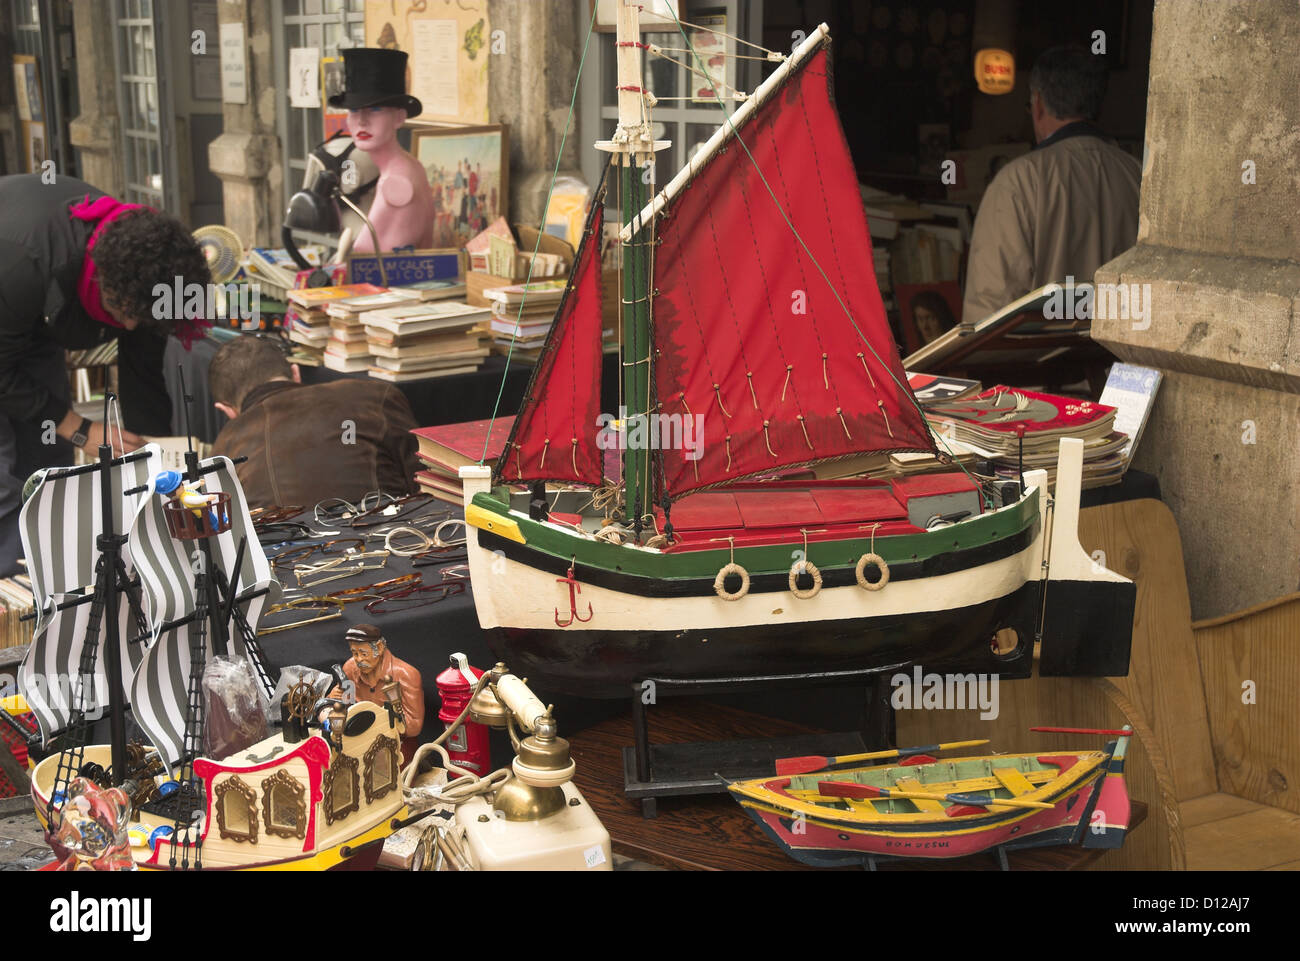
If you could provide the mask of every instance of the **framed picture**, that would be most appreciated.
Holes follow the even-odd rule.
[[[434,193],[435,221],[432,247],[459,248],[505,212],[508,207],[508,131],[505,125],[497,125],[436,127],[421,126],[413,127],[411,152],[424,167]]]
[[[342,94],[345,89],[345,79],[344,64],[342,56],[321,58],[320,66],[321,104],[323,124],[323,138],[327,139],[336,132],[346,128],[347,110],[340,108],[331,107],[328,102],[329,97]]]
[[[909,356],[960,323],[962,304],[961,288],[955,280],[934,283],[894,284],[894,291],[900,311],[900,329],[903,339],[904,355]]]

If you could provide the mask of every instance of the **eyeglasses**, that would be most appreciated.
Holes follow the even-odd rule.
[[[411,516],[433,501],[432,495],[422,494],[408,494],[398,498],[387,504],[377,506],[361,513],[352,518],[350,525],[354,530],[370,528],[392,523],[402,518]]]
[[[376,614],[385,613],[430,605],[464,592],[464,582],[452,581],[419,586],[387,594],[380,598],[373,599],[367,603],[365,609],[367,613]]]
[[[422,574],[416,572],[368,585],[343,589],[329,594],[329,597],[339,599],[345,604],[367,600],[371,601],[399,595],[417,587],[422,581]]]
[[[262,508],[253,508],[249,513],[256,529],[266,525],[276,524],[290,519],[303,512],[305,508],[299,504],[293,506]]]
[[[323,554],[340,553],[346,556],[358,552],[364,552],[365,539],[356,537],[346,537],[328,541],[322,544],[311,544],[287,549],[268,558],[274,568],[278,571],[288,570],[318,552]],[[337,545],[345,545],[341,549]]]
[[[314,587],[327,582],[352,576],[363,571],[380,569],[386,566],[389,555],[389,551],[374,551],[342,555],[334,559],[316,564],[298,566],[294,568],[294,574],[300,588]],[[346,567],[344,562],[356,562],[355,564],[349,563]],[[368,561],[377,561],[378,563],[365,563]]]
[[[260,628],[257,632],[258,636],[276,633],[315,623],[341,618],[343,613],[344,605],[341,600],[331,597],[312,596],[296,599],[270,607],[263,614],[263,620],[281,613],[297,611],[325,611],[321,615],[287,623]]]

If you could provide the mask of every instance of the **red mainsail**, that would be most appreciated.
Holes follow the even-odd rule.
[[[660,415],[680,415],[702,425],[702,441],[685,450],[661,450],[664,490],[673,497],[783,468],[863,453],[933,450],[929,432],[911,397],[875,279],[869,235],[855,171],[831,96],[828,51],[825,45],[807,58],[738,130],[747,150],[731,137],[667,205],[655,225],[653,327],[655,397]],[[794,237],[787,216],[808,249]]]
[[[600,247],[603,217],[603,192],[598,190],[577,255],[570,281],[528,386],[521,409],[496,468],[496,477],[503,482],[560,481],[599,486],[603,481],[602,453],[597,444],[602,355],[601,268]]]

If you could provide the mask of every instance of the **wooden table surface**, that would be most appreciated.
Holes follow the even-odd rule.
[[[808,867],[783,854],[728,794],[659,798],[657,819],[644,820],[639,802],[628,799],[623,792],[622,749],[634,743],[630,712],[582,731],[570,739],[577,770],[575,782],[610,832],[614,853],[676,870],[859,870],[855,868],[824,869]],[[816,733],[815,729],[694,699],[667,700],[648,709],[651,743],[680,743]],[[1078,870],[1103,856],[1104,851],[1067,846],[1011,852],[1007,855],[1012,870]],[[966,858],[930,861],[879,861],[879,870],[999,870],[998,857],[990,853]],[[1130,831],[1144,820],[1147,806],[1134,801]]]

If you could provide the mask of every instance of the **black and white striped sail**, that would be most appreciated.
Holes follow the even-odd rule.
[[[145,610],[155,638],[130,679],[128,694],[137,723],[168,763],[177,763],[182,753],[191,661],[191,634],[196,628],[191,617],[196,609],[196,577],[203,558],[195,541],[173,539],[164,515],[165,498],[155,494],[150,480],[150,495],[139,512],[129,538],[131,557],[140,578]],[[235,594],[246,600],[236,603],[249,630],[255,630],[263,609],[277,600],[281,590],[257,537],[245,497],[231,461],[223,456],[201,461],[200,468],[216,467],[202,476],[206,493],[228,492],[231,496],[231,529],[208,539],[214,568],[219,568],[227,580],[233,576],[240,540],[247,539]],[[230,655],[248,656],[237,618],[232,614],[227,629]],[[210,635],[206,641],[205,660],[212,658],[213,653]],[[269,593],[251,597],[263,589]]]
[[[38,627],[18,672],[20,688],[39,725],[43,743],[70,723],[72,710],[77,706],[78,685],[85,687],[81,705],[87,720],[92,721],[107,715],[109,683],[121,684],[135,672],[145,652],[145,642],[135,640],[141,634],[126,598],[121,597],[119,610],[120,661],[115,671],[106,671],[103,641],[106,625],[102,620],[97,637],[98,649],[93,673],[84,678],[80,674],[80,665],[93,607],[89,601],[48,613]]]
[[[174,765],[180,761],[183,748],[190,668],[193,621],[161,633],[144,654],[131,678],[128,695],[136,722],[167,764]],[[254,630],[267,601],[264,595],[237,604],[247,622]],[[233,615],[228,625],[228,655],[247,657],[248,653]],[[209,661],[214,654],[209,636],[206,641],[205,661]],[[257,587],[270,586],[264,583]]]
[[[20,529],[36,607],[43,621],[52,603],[93,583],[99,552],[95,541],[103,526],[100,470],[65,477],[47,476],[23,505],[20,515]],[[123,491],[142,486],[153,471],[159,469],[161,449],[156,443],[142,448],[153,455],[111,467],[114,533],[122,535],[132,527],[138,509],[145,501],[145,494],[125,495]]]
[[[173,538],[167,526],[164,510],[165,498],[154,493],[154,479],[149,480],[149,490],[130,532],[128,547],[144,592],[147,616],[156,635],[163,625],[192,613],[195,608],[195,576],[202,557],[195,542]],[[214,563],[229,577],[233,571],[240,540],[246,538],[247,544],[236,591],[240,596],[258,586],[270,586],[273,593],[270,603],[274,603],[280,589],[256,534],[245,497],[231,461],[223,456],[200,461],[200,469],[216,466],[215,470],[203,475],[204,491],[211,494],[227,492],[231,495],[231,529],[208,540]]]

